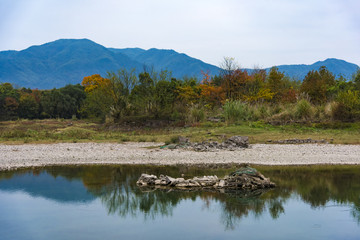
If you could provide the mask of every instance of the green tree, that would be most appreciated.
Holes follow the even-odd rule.
[[[354,73],[352,77],[352,80],[354,83],[357,91],[358,89],[360,92],[360,68],[355,72],[357,73]]]
[[[131,91],[131,96],[132,102],[133,102],[137,112],[141,114],[150,115],[154,112],[155,104],[155,83],[148,72],[143,72],[139,74],[139,84],[135,86],[132,92]]]
[[[13,86],[9,83],[1,83],[0,86],[0,119],[3,120],[7,120],[12,119],[17,117],[17,111],[19,104],[19,100],[20,94],[18,90],[13,88]]]
[[[34,119],[39,117],[39,103],[38,103],[33,95],[29,93],[22,93],[19,100],[18,115],[21,118]]]
[[[83,101],[85,97],[85,95],[83,91],[83,87],[79,85],[67,85],[65,87],[44,92],[41,101],[41,106],[43,111],[41,115],[42,117],[61,118],[67,118],[67,119],[71,118],[75,115],[79,116],[79,111]]]

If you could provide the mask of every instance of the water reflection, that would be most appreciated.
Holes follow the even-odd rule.
[[[86,202],[98,197],[110,215],[118,215],[123,217],[132,216],[142,216],[146,219],[153,219],[159,216],[171,216],[175,207],[185,200],[195,201],[201,199],[205,207],[210,209],[213,204],[219,204],[221,211],[220,221],[226,229],[233,229],[241,223],[242,219],[250,215],[260,217],[267,212],[274,220],[286,213],[285,204],[292,198],[299,198],[313,208],[325,208],[330,203],[349,206],[353,218],[360,224],[360,166],[323,166],[301,167],[272,167],[256,166],[265,176],[269,176],[278,186],[276,189],[268,191],[242,192],[190,191],[183,191],[152,189],[145,189],[137,187],[135,183],[141,173],[166,174],[177,177],[184,173],[186,178],[194,176],[216,174],[220,177],[236,169],[236,167],[215,169],[191,168],[183,166],[179,167],[129,166],[121,166],[56,167],[0,173],[0,190],[6,191],[21,190],[35,196],[40,196],[60,202]]]

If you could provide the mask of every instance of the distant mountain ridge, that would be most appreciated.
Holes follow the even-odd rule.
[[[211,76],[219,73],[220,68],[189,56],[172,50],[156,49],[154,48],[146,50],[139,48],[127,48],[121,49],[111,48],[107,48],[88,39],[62,39],[37,46],[33,46],[21,51],[4,51],[0,52],[0,82],[10,82],[16,86],[43,89],[48,89],[62,87],[68,84],[74,84],[81,83],[83,77],[95,74],[106,76],[108,71],[115,71],[122,68],[131,69],[135,68],[139,72],[143,70],[144,66],[153,67],[156,71],[167,70],[172,72],[173,77],[180,78],[184,76],[192,76],[201,77],[201,71],[210,71]],[[288,75],[302,80],[309,70],[317,70],[321,66],[325,66],[336,75],[342,74],[345,77],[350,77],[359,67],[356,65],[342,60],[334,59],[327,59],[327,60],[315,63],[311,65],[284,65],[278,66],[279,70],[284,72]]]
[[[317,70],[322,66],[324,66],[337,77],[342,76],[348,79],[352,77],[352,75],[356,72],[359,67],[358,65],[351,63],[347,62],[343,60],[332,58],[328,58],[327,60],[315,62],[314,64],[308,65],[303,64],[299,65],[281,65],[277,66],[279,70],[289,76],[302,81],[309,71],[316,70]],[[270,68],[266,69],[269,70]]]

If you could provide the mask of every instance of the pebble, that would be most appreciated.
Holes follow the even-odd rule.
[[[309,144],[253,144],[248,148],[238,151],[219,150],[218,152],[197,152],[184,149],[178,149],[172,150],[166,149],[162,149],[158,151],[152,151],[146,147],[164,145],[161,143],[127,143],[123,144],[111,143],[71,143],[10,145],[0,144],[0,170],[5,170],[23,167],[55,165],[84,164],[150,164],[163,165],[192,164],[221,164],[234,163],[238,164],[242,163],[270,165],[297,165],[320,164],[360,164],[360,145]],[[109,149],[110,147],[114,150],[103,151]]]

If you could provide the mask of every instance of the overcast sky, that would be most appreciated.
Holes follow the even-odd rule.
[[[124,48],[131,47],[173,49],[218,66],[224,57],[234,57],[241,67],[267,67],[283,64],[309,64],[328,58],[339,58],[360,65],[360,0],[176,0],[57,0],[0,0],[0,50],[21,50],[33,45],[37,45],[63,38],[87,38],[107,47]]]

